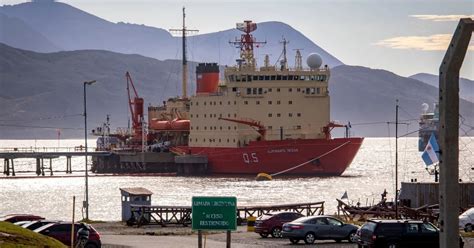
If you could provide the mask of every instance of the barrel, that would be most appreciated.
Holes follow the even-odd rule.
[[[254,232],[255,230],[255,225],[256,217],[252,216],[249,216],[247,219],[247,231],[250,232]]]

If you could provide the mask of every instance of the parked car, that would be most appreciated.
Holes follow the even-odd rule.
[[[437,227],[430,223],[417,220],[368,220],[360,229],[359,238],[357,242],[359,248],[364,247],[388,247],[392,248],[399,247],[427,247],[434,248],[439,247],[439,231]],[[460,247],[464,247],[464,242],[460,236]]]
[[[51,223],[38,228],[33,231],[56,239],[68,246],[71,244],[71,226],[72,228],[71,222],[54,222],[56,223]],[[101,243],[100,234],[90,225],[85,224],[89,227],[89,238],[85,246],[87,248],[101,248]],[[81,223],[74,223],[74,230],[75,234],[74,237],[77,237],[77,233],[80,227]]]
[[[60,221],[48,220],[36,220],[38,221],[33,221],[26,223],[20,226],[22,226],[22,227],[30,230],[34,230],[39,228],[45,225],[52,223],[58,222]]]
[[[470,209],[466,211],[459,216],[459,227],[460,229],[464,229],[465,232],[472,232],[474,228],[474,208],[470,208]]]
[[[315,240],[334,240],[339,243],[343,240],[347,240],[350,242],[355,242],[354,237],[358,227],[354,225],[345,223],[340,220],[330,216],[310,216],[308,217],[303,217],[295,220],[289,223],[284,224],[283,227],[282,236],[289,239],[291,243],[295,244],[302,240],[307,244],[311,244],[315,242]]]
[[[284,211],[286,212],[271,212],[263,215],[257,218],[255,222],[255,232],[259,234],[262,237],[268,237],[269,233],[273,238],[280,238],[282,237],[281,233],[283,224],[289,222],[304,216],[302,214],[294,212]]]
[[[27,214],[9,214],[11,215],[7,215],[0,217],[0,221],[4,221],[14,223],[21,221],[32,221],[37,220],[44,219],[43,217],[35,215]]]

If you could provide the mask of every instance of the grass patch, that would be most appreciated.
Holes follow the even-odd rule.
[[[0,222],[0,247],[10,248],[11,247],[38,247],[61,248],[66,247],[61,242],[49,237],[34,232],[28,229],[20,227],[8,222]]]

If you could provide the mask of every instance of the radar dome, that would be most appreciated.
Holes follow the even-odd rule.
[[[316,53],[312,53],[308,55],[307,60],[307,64],[311,69],[315,69],[319,68],[322,64],[322,59],[320,55]]]

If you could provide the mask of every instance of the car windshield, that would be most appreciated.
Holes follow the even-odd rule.
[[[375,230],[376,224],[377,223],[372,222],[368,222],[362,226],[361,229],[362,230],[368,230],[372,232]]]
[[[474,208],[470,208],[470,209],[461,214],[461,216],[466,216],[473,215],[474,213]]]

